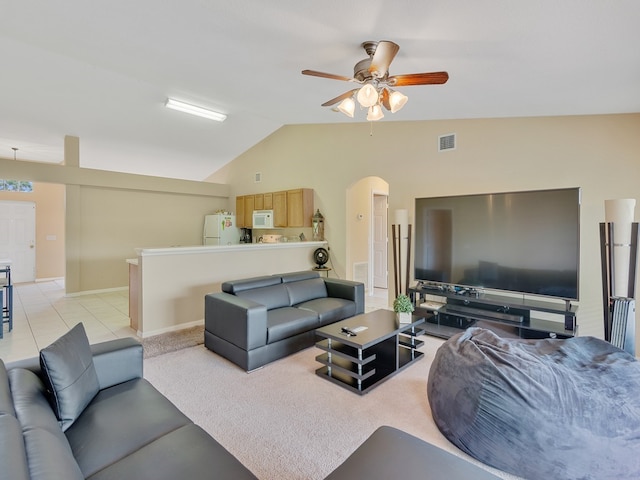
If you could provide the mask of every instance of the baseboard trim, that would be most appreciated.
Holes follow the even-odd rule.
[[[128,285],[123,287],[117,287],[105,289],[92,290],[86,291],[67,293],[64,295],[67,297],[75,297],[87,295],[106,293],[109,293],[128,290]]]

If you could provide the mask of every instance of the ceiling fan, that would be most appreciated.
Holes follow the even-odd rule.
[[[322,106],[332,106],[338,104],[335,109],[352,118],[355,110],[355,99],[363,107],[368,108],[367,120],[373,121],[383,118],[382,106],[393,113],[397,112],[405,105],[408,99],[405,95],[391,88],[418,85],[433,85],[446,83],[449,77],[447,72],[418,73],[389,76],[389,67],[399,50],[399,46],[392,41],[368,41],[361,44],[369,57],[355,64],[353,77],[332,74],[311,70],[303,70],[301,74],[306,75],[358,83],[363,86],[344,93],[322,104]]]

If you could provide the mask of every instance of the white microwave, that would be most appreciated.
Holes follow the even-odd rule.
[[[274,219],[273,210],[253,210],[253,223],[252,227],[255,229],[267,229],[274,228]]]

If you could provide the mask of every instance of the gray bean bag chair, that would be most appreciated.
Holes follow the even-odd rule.
[[[486,329],[471,328],[445,341],[436,353],[428,378],[428,396],[434,420],[443,435],[465,452],[488,465],[528,479],[598,479],[640,479],[640,363],[634,357],[604,341],[591,337],[578,337],[566,340],[552,339],[538,340],[504,339]]]

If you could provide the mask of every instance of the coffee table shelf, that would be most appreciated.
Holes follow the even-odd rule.
[[[324,366],[316,370],[317,375],[361,395],[366,393],[406,367],[423,357],[423,353],[416,350],[425,343],[415,337],[423,333],[423,329],[418,327],[425,322],[423,317],[413,316],[411,324],[398,324],[394,313],[388,310],[378,310],[357,316],[318,329],[315,334],[324,338],[315,345],[326,352],[317,356],[316,360]],[[367,327],[354,336],[347,336],[342,330],[343,326],[352,329],[359,327]]]
[[[358,349],[341,343],[335,340],[331,342],[331,346],[329,346],[329,340],[325,339],[316,343],[316,347],[328,352],[331,352],[333,355],[342,357],[358,363],[365,364],[377,359],[375,353],[362,358],[363,359],[358,359]]]

